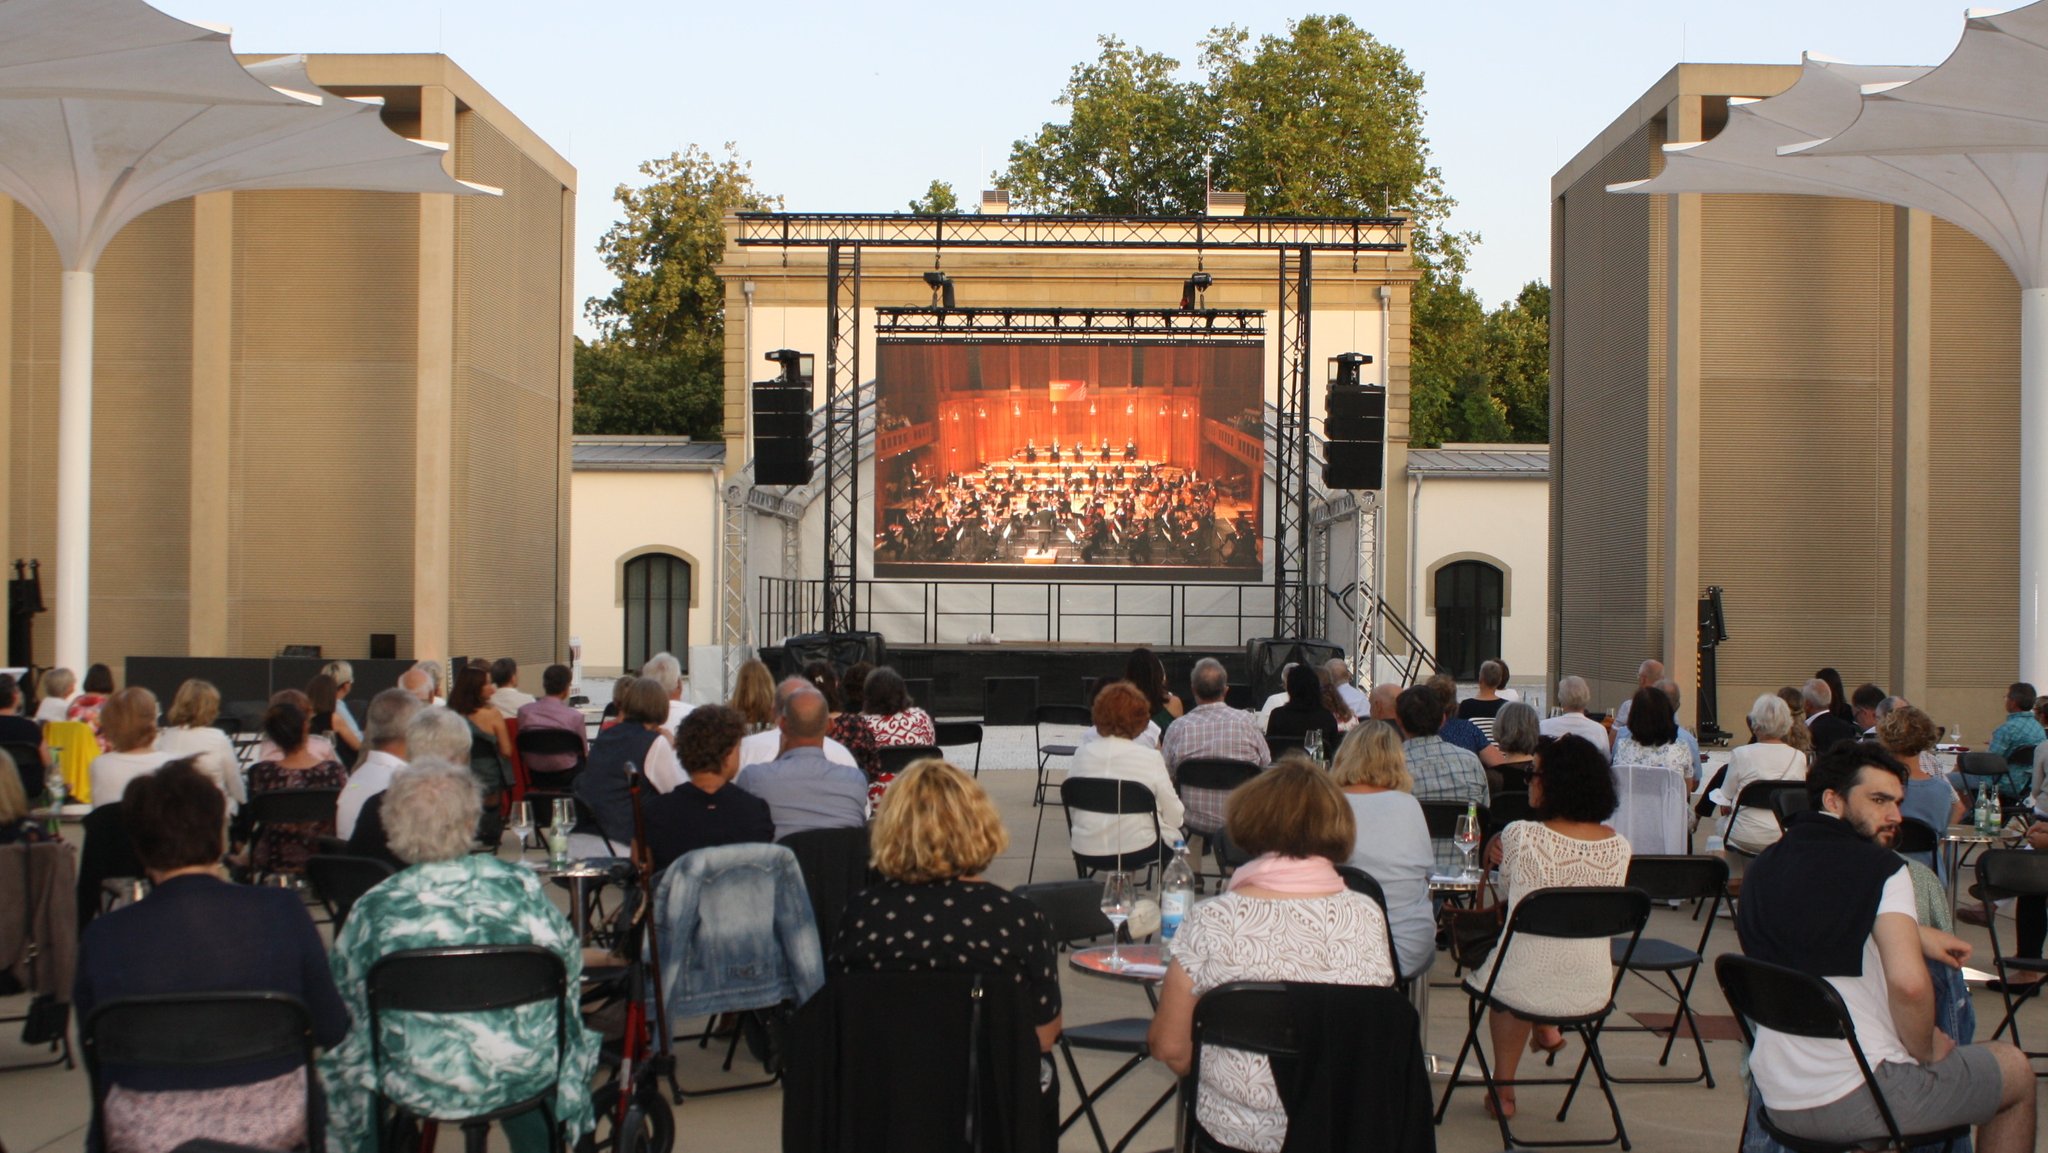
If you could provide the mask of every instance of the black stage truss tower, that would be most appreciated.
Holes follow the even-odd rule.
[[[824,589],[824,626],[829,633],[853,629],[858,529],[860,255],[862,248],[993,249],[1276,250],[1279,258],[1278,425],[1271,449],[1275,474],[1273,551],[1274,635],[1304,637],[1320,635],[1320,599],[1309,595],[1309,343],[1313,252],[1351,252],[1403,252],[1405,218],[1061,216],[1002,215],[946,217],[878,214],[740,213],[733,236],[738,247],[826,248],[827,301]],[[1167,317],[1169,309],[916,309],[888,309],[886,323],[897,332],[984,334],[1033,332],[1054,340],[1062,336],[1194,335],[1199,323],[1219,335],[1251,337],[1261,330],[1254,310],[1194,310]]]

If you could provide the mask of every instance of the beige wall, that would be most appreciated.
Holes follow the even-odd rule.
[[[580,638],[586,679],[620,672],[624,649],[623,565],[632,558],[652,551],[681,557],[691,564],[690,640],[692,647],[717,644],[718,610],[719,487],[716,473],[707,470],[644,472],[577,470],[571,475],[573,513],[570,549],[570,632]],[[692,661],[692,679],[716,685],[718,669]],[[594,701],[610,697],[585,683]]]
[[[1441,566],[1461,560],[1481,560],[1503,570],[1506,576],[1500,657],[1507,662],[1516,684],[1544,684],[1548,651],[1549,567],[1549,484],[1546,478],[1471,478],[1431,476],[1420,481],[1416,540],[1422,611],[1413,627],[1426,645],[1436,644],[1435,573]]]
[[[1721,726],[1737,733],[1754,696],[1835,666],[1851,688],[1867,679],[1925,705],[1936,720],[1982,739],[1996,722],[2017,659],[2011,611],[2017,596],[2017,320],[2013,279],[1984,245],[1947,223],[1873,203],[1829,198],[1746,196],[1633,197],[1605,193],[1604,184],[1653,174],[1661,141],[1698,139],[1715,131],[1729,95],[1770,96],[1791,83],[1797,69],[1686,65],[1674,70],[1554,178],[1553,473],[1554,672],[1588,675],[1602,700],[1619,699],[1643,656],[1686,661],[1694,649],[1694,600],[1707,584],[1723,586],[1731,641],[1719,651]]]

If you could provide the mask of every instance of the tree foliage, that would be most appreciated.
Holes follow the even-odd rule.
[[[915,215],[938,216],[961,215],[956,191],[949,182],[933,179],[923,195],[911,201],[908,206],[908,211]]]
[[[1488,312],[1470,289],[1427,278],[1416,287],[1413,299],[1411,334],[1410,443],[1419,447],[1455,441],[1500,442],[1538,442],[1548,440],[1548,341],[1550,289],[1540,281],[1526,284],[1516,298]]]
[[[695,146],[639,166],[647,182],[639,187],[619,186],[614,193],[623,215],[598,241],[599,255],[620,282],[609,295],[588,301],[585,312],[600,331],[596,343],[578,341],[575,352],[576,428],[577,433],[717,436],[721,432],[724,286],[715,269],[726,247],[723,219],[729,212],[779,209],[781,199],[761,192],[731,143],[718,157]]]
[[[1205,211],[1204,171],[1215,137],[1213,102],[1203,85],[1179,80],[1180,63],[1173,58],[1135,48],[1112,36],[1102,36],[1097,60],[1076,65],[1056,103],[1070,110],[1066,123],[1045,123],[1034,138],[1013,143],[1007,170],[997,175],[998,186],[1008,188],[1017,207],[1030,212],[1063,213],[1189,215]]]

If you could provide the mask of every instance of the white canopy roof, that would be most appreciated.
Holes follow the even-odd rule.
[[[230,189],[339,188],[415,193],[496,192],[452,178],[441,164],[445,146],[406,140],[383,126],[374,103],[337,97],[310,83],[302,57],[288,57],[245,68],[233,57],[226,32],[174,20],[138,0],[0,0],[0,190],[28,207],[52,233],[66,269],[90,269],[121,227],[154,207],[200,193]]]

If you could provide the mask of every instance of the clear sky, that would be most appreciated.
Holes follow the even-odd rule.
[[[616,218],[613,189],[640,182],[638,163],[685,147],[735,143],[765,191],[781,194],[792,211],[899,211],[934,178],[950,181],[969,204],[1015,141],[1063,113],[1051,103],[1075,63],[1094,57],[1101,33],[1191,62],[1207,29],[1234,22],[1257,34],[1282,33],[1290,19],[1333,7],[1201,0],[932,5],[892,10],[868,3],[724,4],[605,0],[546,4],[515,0],[157,0],[173,16],[231,25],[238,51],[329,53],[444,51],[579,169],[577,299],[608,293],[612,280],[595,253],[595,241]],[[1656,4],[1477,0],[1464,4],[1342,5],[1361,26],[1404,51],[1426,80],[1427,135],[1458,207],[1452,226],[1481,233],[1470,281],[1491,307],[1529,281],[1548,278],[1549,176],[1678,61],[1794,63],[1805,49],[1860,63],[1935,64],[1947,53],[1962,30],[1962,5],[1918,0],[1679,0]]]

